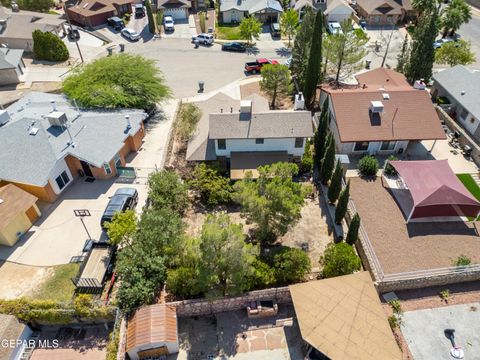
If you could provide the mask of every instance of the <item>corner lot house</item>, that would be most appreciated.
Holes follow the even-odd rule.
[[[466,129],[476,140],[480,140],[480,103],[479,99],[480,93],[480,72],[473,71],[462,65],[457,66],[444,70],[433,75],[434,83],[431,92],[433,98],[443,97],[447,99],[450,104],[455,115],[456,121]]]
[[[25,68],[25,65],[22,58],[24,51],[18,49],[0,48],[0,86],[8,85],[12,84],[16,84],[20,82],[19,77],[22,75]]]
[[[410,141],[434,140],[447,138],[427,91],[416,89],[410,86],[403,75],[392,70],[380,68],[355,76],[358,82],[357,86],[345,88],[322,87],[321,102],[328,98],[329,106],[330,128],[334,136],[338,153],[345,154],[382,154],[401,153],[405,151]]]
[[[305,140],[313,136],[313,121],[309,111],[270,110],[266,99],[255,94],[240,101],[233,99],[221,92],[203,103],[198,103],[203,115],[192,138],[189,142],[186,156],[188,161],[218,161],[226,167],[230,167],[232,179],[242,179],[246,171],[252,171],[255,178],[255,169],[260,166],[282,161],[299,161],[304,152]]]
[[[133,0],[74,0],[66,3],[65,7],[71,21],[84,26],[91,27],[95,27],[106,23],[107,18],[114,16],[122,17],[126,13],[132,13],[132,8]]]
[[[125,158],[130,152],[139,150],[144,136],[143,121],[147,115],[142,110],[118,111],[86,111],[76,108],[62,95],[32,92],[10,106],[0,114],[0,168],[0,184],[12,183],[44,201],[52,202],[64,191],[74,178],[81,176],[104,179],[111,178],[117,174],[117,168],[125,165]]]
[[[357,13],[359,17],[366,20],[369,25],[384,25],[395,24],[399,22],[403,22],[414,19],[416,15],[416,12],[413,8],[410,0],[357,0],[356,4]]]
[[[220,5],[220,18],[222,23],[236,23],[241,21],[244,17],[253,16],[263,23],[279,22],[279,17],[283,10],[281,4],[276,0],[221,0]]]
[[[37,198],[23,190],[12,184],[7,184],[6,186],[0,187],[0,245],[13,246],[22,235],[28,231],[41,214],[36,204]]]
[[[11,11],[11,9],[0,6],[0,43],[11,49],[19,49],[27,51],[33,51],[33,44],[32,33],[34,30],[49,31],[58,35],[64,31],[64,25],[66,20],[62,19],[60,14],[54,15],[42,13],[26,11],[23,10],[17,13]]]

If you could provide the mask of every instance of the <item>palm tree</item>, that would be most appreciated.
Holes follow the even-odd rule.
[[[450,34],[453,35],[459,29],[461,25],[468,22],[472,18],[471,14],[471,10],[468,4],[463,0],[452,0],[450,4],[446,8],[443,12],[441,22],[443,29],[443,38]]]

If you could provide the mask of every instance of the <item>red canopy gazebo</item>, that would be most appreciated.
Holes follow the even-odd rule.
[[[476,200],[460,181],[450,167],[447,160],[424,160],[422,161],[391,161],[389,162],[397,171],[399,175],[407,186],[413,200],[413,206],[407,220],[407,224],[411,219],[433,217],[477,217],[480,212],[480,202]]]

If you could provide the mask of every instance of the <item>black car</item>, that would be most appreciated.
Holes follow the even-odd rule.
[[[145,15],[145,9],[143,5],[141,4],[136,4],[135,7],[135,17],[144,17]]]
[[[273,37],[279,37],[281,36],[280,25],[279,23],[272,23],[270,26],[270,30],[272,38]]]
[[[115,213],[124,211],[134,209],[138,202],[138,193],[136,189],[132,188],[119,188],[111,198],[102,216],[101,221],[101,225],[102,229],[106,229],[104,225],[107,222],[111,222]]]
[[[119,31],[125,27],[123,20],[117,17],[111,17],[107,19],[107,24],[113,28],[115,30]]]
[[[237,42],[229,42],[231,43],[226,43],[222,45],[222,50],[226,51],[245,52],[246,50],[246,48],[244,44]]]

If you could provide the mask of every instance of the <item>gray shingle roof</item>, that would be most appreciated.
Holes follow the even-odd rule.
[[[222,0],[220,6],[220,11],[222,12],[234,9],[241,11],[247,11],[251,14],[265,9],[269,9],[274,10],[279,12],[283,12],[282,6],[280,4],[277,0]]]
[[[16,68],[20,62],[24,51],[22,50],[4,48],[0,48],[0,70],[5,69],[9,69]]]
[[[211,114],[209,125],[209,139],[215,139],[279,138],[310,137],[313,135],[313,126],[312,117],[309,111],[271,111],[263,113],[244,114],[236,113]]]
[[[138,132],[145,117],[145,113],[141,110],[105,111],[78,111],[68,102],[64,96],[32,92],[7,108],[11,120],[0,128],[0,179],[25,183],[44,187],[48,180],[56,162],[69,154],[96,167],[101,167],[106,162],[110,161],[121,148],[127,137]],[[46,117],[52,110],[50,100],[55,100],[57,111],[65,113],[68,120],[70,133],[76,146],[69,145],[70,137],[65,128],[51,125]],[[131,129],[127,131],[125,118],[126,114],[130,115]],[[36,135],[30,135],[29,130],[33,127],[38,129]]]
[[[453,98],[473,115],[475,118],[480,119],[480,102],[479,98],[480,90],[480,72],[473,71],[462,65],[458,65],[434,74],[433,77],[434,81],[450,93]],[[462,95],[462,90],[465,93]]]

